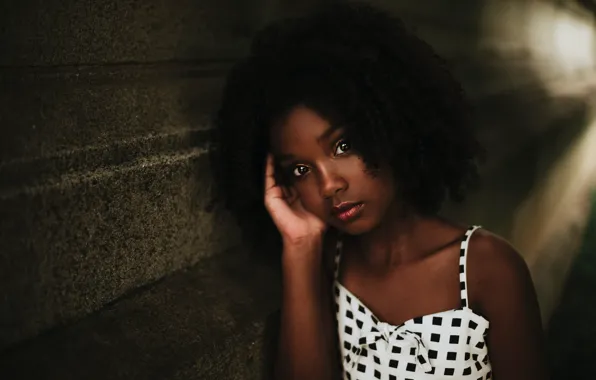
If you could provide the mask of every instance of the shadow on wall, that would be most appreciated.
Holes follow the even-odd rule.
[[[592,111],[588,110],[584,119],[570,120],[554,135],[545,137],[542,148],[533,158],[537,164],[539,176],[531,193],[516,210],[513,232],[513,240],[518,248],[524,252],[526,260],[532,270],[533,277],[539,292],[543,315],[546,322],[558,303],[564,282],[581,246],[584,235],[589,229],[587,225],[590,209],[591,195],[596,183],[596,119]]]
[[[563,291],[560,304],[554,313],[551,321],[548,336],[549,360],[551,364],[553,380],[569,380],[586,378],[586,374],[593,373],[593,359],[596,355],[596,326],[594,322],[596,318],[596,295],[593,290],[596,289],[596,191],[591,196],[591,215],[584,234],[583,244],[579,251],[578,257],[570,272],[569,278]]]

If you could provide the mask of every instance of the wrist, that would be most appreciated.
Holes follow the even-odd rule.
[[[321,245],[323,241],[323,233],[322,233],[309,236],[291,239],[283,238],[283,243],[284,251],[296,251],[307,250],[315,248]]]
[[[284,243],[282,258],[282,268],[284,272],[307,271],[312,272],[320,269],[322,262],[322,257],[323,237],[314,237],[312,238],[306,239],[290,244]]]

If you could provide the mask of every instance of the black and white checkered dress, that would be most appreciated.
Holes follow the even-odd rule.
[[[338,243],[335,261],[335,273],[334,290],[337,312],[338,328],[343,367],[343,380],[409,380],[465,379],[482,380],[491,379],[491,368],[485,339],[489,326],[488,321],[468,308],[468,299],[466,279],[466,254],[471,234],[480,226],[469,227],[461,244],[459,264],[461,299],[461,304],[459,308],[414,318],[397,326],[379,321],[366,306],[337,280],[341,254],[341,239]]]

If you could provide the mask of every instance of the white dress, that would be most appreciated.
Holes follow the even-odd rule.
[[[335,260],[335,272],[334,291],[336,304],[339,342],[342,359],[344,380],[415,380],[462,379],[485,380],[491,379],[491,367],[485,340],[489,327],[489,322],[468,307],[468,300],[466,276],[466,258],[468,243],[472,234],[480,226],[473,226],[468,229],[461,244],[459,263],[459,274],[461,294],[461,307],[411,319],[398,326],[382,322],[355,296],[338,282],[338,275],[341,255],[342,241],[338,241]]]

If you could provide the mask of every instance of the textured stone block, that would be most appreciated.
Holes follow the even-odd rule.
[[[0,173],[0,276],[3,280],[0,292],[0,347],[4,347],[51,327],[86,315],[127,292],[156,280],[235,244],[239,240],[234,225],[225,213],[205,213],[211,194],[211,177],[207,154],[210,141],[209,118],[221,84],[222,66],[158,66],[96,68],[85,70],[10,70],[1,76],[4,85],[0,91],[1,138]]]
[[[0,356],[0,377],[4,379],[39,380],[97,379],[156,380],[222,379],[255,380],[264,378],[271,364],[269,354],[275,345],[275,326],[267,323],[269,317],[279,305],[280,283],[278,272],[252,262],[244,251],[233,250],[204,261],[196,266],[167,278],[152,287],[141,289],[71,326],[50,331],[32,341],[23,343]]]
[[[208,256],[237,243],[237,235],[230,220],[222,213],[208,213],[203,210],[209,200],[210,176],[205,151],[197,147],[186,150],[140,158],[130,164],[101,168],[88,172],[61,175],[55,182],[44,186],[22,187],[20,192],[0,199],[1,252],[0,257],[1,288],[0,343],[4,346],[35,334],[44,329],[87,314],[131,290],[156,280],[173,271],[187,267]]]
[[[0,162],[7,166],[12,161],[41,161],[69,155],[92,164],[103,149],[122,145],[142,145],[144,140],[170,139],[189,130],[203,130],[209,128],[209,118],[218,100],[223,76],[230,64],[156,64],[152,65],[126,65],[53,69],[34,69],[20,68],[0,70]],[[130,159],[128,157],[111,157],[114,161]]]
[[[250,28],[250,19],[244,19],[251,14],[248,6],[233,0],[203,2],[188,0],[164,1],[157,0],[149,1],[126,0],[122,1],[46,1],[27,0],[16,2],[3,2],[0,6],[0,45],[6,54],[1,54],[0,65],[21,66],[96,64],[118,62],[130,62],[167,61],[187,59],[218,59],[236,57],[245,49]]]

